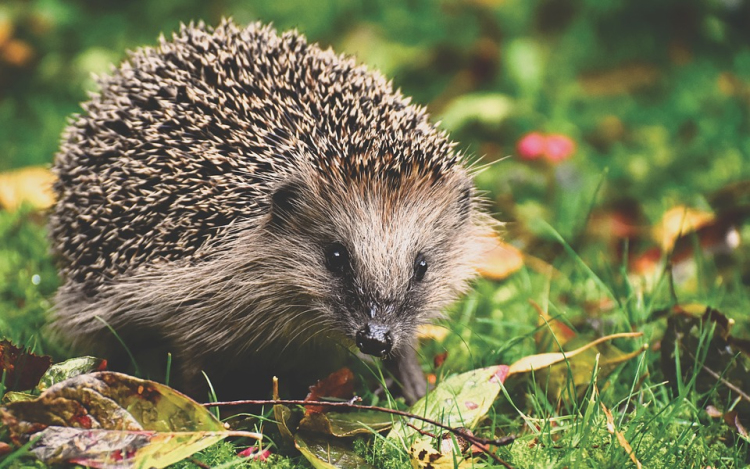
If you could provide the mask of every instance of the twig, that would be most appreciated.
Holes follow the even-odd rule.
[[[412,424],[408,422],[405,422],[406,425],[419,433],[424,436],[427,436],[433,438],[438,438],[437,435],[419,428]]]
[[[707,367],[705,364],[701,364],[702,369],[731,390],[737,393],[740,397],[749,402],[750,402],[750,395],[744,392],[738,387],[727,380],[721,375]],[[689,353],[690,357],[695,360],[697,358],[691,353]]]
[[[359,404],[355,404],[358,398],[345,402],[315,401],[276,399],[228,401],[203,403],[202,405],[208,407],[216,406],[219,407],[226,407],[248,405],[317,405],[332,407],[343,407],[355,409],[376,411],[401,416],[407,418],[419,420],[450,432],[467,440],[481,448],[489,457],[508,468],[512,467],[498,457],[487,448],[483,448],[483,445],[504,446],[512,443],[515,439],[514,435],[507,436],[499,439],[489,439],[480,437],[470,434],[463,430],[446,425],[434,420],[404,411],[396,410],[383,407]]]

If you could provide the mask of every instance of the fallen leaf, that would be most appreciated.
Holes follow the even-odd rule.
[[[499,394],[508,372],[508,366],[500,365],[471,371],[452,376],[444,380],[435,388],[411,407],[410,412],[417,415],[436,420],[453,427],[459,427],[474,428],[479,421],[487,412]],[[416,434],[416,430],[406,425],[405,419],[398,419],[386,438],[393,439],[407,439]],[[435,426],[418,421],[412,421],[411,424],[420,426],[422,430],[435,434],[440,431]]]
[[[168,432],[108,430],[50,426],[34,435],[35,442],[31,450],[37,458],[48,463],[70,463],[105,469],[142,468],[162,468],[185,459],[196,452],[230,436],[259,438],[260,436],[249,432],[215,431],[198,431]]]
[[[485,240],[487,247],[484,251],[484,255],[477,269],[480,275],[491,280],[503,280],[522,268],[524,264],[523,256],[520,250],[509,244],[502,242],[495,234]]]
[[[295,444],[297,448],[306,460],[316,469],[333,469],[337,468],[344,469],[376,469],[354,452],[352,448],[347,444],[346,440],[339,439],[323,438],[307,434],[299,433],[295,435]]]
[[[674,305],[670,310],[656,312],[657,317],[668,313],[667,327],[661,342],[661,367],[672,388],[677,392],[679,381],[688,382],[696,371],[695,385],[698,392],[707,392],[717,386],[719,397],[726,400],[740,398],[733,407],[744,421],[750,418],[750,340],[736,337],[732,333],[734,321],[716,309],[700,304]],[[714,332],[712,336],[705,337],[704,331],[712,327]],[[679,376],[676,361],[679,355],[681,377]],[[696,364],[697,356],[702,358]]]
[[[568,355],[567,360],[562,360],[546,367],[540,368],[534,368],[534,376],[537,383],[544,383],[542,392],[551,398],[559,399],[567,395],[563,393],[572,384],[579,394],[583,394],[589,386],[594,372],[599,379],[604,379],[621,364],[638,356],[648,348],[646,344],[627,354],[608,342],[602,342],[593,346],[589,347],[572,356]],[[510,378],[517,378],[524,375],[520,373],[513,373]],[[571,342],[581,342],[579,338]]]
[[[413,469],[449,469],[474,467],[474,461],[466,460],[461,449],[456,447],[452,438],[441,438],[440,450],[433,447],[431,438],[427,438],[415,440],[409,449],[409,455],[411,464]],[[457,460],[459,465],[454,465]]]
[[[53,385],[79,375],[89,373],[96,371],[105,371],[107,364],[106,360],[94,357],[85,356],[70,359],[63,362],[51,365],[39,381],[36,387],[37,391],[44,391]]]
[[[30,390],[36,386],[40,379],[48,369],[52,361],[50,356],[41,356],[25,351],[21,348],[14,346],[9,340],[2,340],[0,343],[0,375],[5,374],[5,386],[6,390]]]
[[[320,401],[326,398],[348,399],[354,395],[354,375],[349,368],[344,367],[323,379],[318,381],[315,385],[309,387],[310,391],[304,401]],[[325,412],[328,408],[318,405],[305,405],[306,415]]]
[[[362,411],[358,412],[341,413],[331,412],[325,414],[319,413],[315,413],[307,415],[300,421],[299,426],[300,430],[312,433],[319,433],[340,438],[351,437],[360,434],[371,434],[374,432],[380,432],[388,429],[393,425],[392,417],[386,413],[374,411]]]
[[[450,331],[449,329],[443,326],[430,324],[425,324],[418,327],[417,334],[417,338],[421,340],[426,340],[430,339],[434,340],[438,342],[442,342],[446,338]]]
[[[740,416],[737,411],[733,410],[725,413],[720,412],[715,406],[709,405],[705,409],[708,416],[712,418],[722,418],[725,423],[736,432],[743,439],[748,442],[750,442],[750,435],[745,427],[740,420]]]
[[[655,241],[660,244],[664,252],[669,252],[675,244],[678,238],[687,233],[695,231],[704,226],[710,223],[714,220],[714,214],[683,206],[678,206],[670,209],[664,213],[661,220],[653,229],[652,235]]]
[[[531,372],[535,370],[539,370],[570,359],[583,352],[601,343],[619,338],[632,338],[644,335],[640,332],[634,332],[632,333],[619,333],[606,336],[593,341],[581,347],[571,351],[552,353],[543,353],[521,358],[509,366],[508,375],[520,373]]]
[[[2,398],[2,403],[5,404],[14,402],[35,400],[39,396],[23,392],[10,391],[4,394]]]
[[[290,445],[294,443],[294,436],[290,429],[290,423],[293,417],[292,411],[286,406],[279,404],[273,405],[274,418],[283,440]]]
[[[0,408],[0,420],[7,427],[14,442],[20,444],[35,439],[30,451],[47,463],[73,462],[101,468],[164,467],[180,460],[228,436],[240,436],[260,438],[260,434],[248,432],[231,432],[204,407],[182,394],[164,385],[114,372],[99,372],[75,377],[49,387],[36,400],[16,402]]]

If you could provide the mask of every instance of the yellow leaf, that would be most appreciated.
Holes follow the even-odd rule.
[[[37,209],[45,209],[53,206],[54,200],[52,188],[55,178],[48,168],[38,167],[28,167],[16,170],[0,173],[0,206],[8,210],[16,210],[24,201]]]
[[[430,339],[434,340],[438,342],[442,342],[447,336],[450,331],[446,327],[437,325],[430,324],[426,324],[418,327],[417,332],[417,339]]]
[[[618,338],[635,337],[643,336],[641,332],[635,332],[631,333],[622,333],[614,334],[597,339],[579,348],[569,352],[547,353],[538,354],[522,358],[510,365],[508,375],[519,373],[530,372],[534,370],[539,370],[564,361],[573,357],[601,343]]]
[[[523,256],[520,250],[509,244],[502,242],[495,234],[487,239],[487,248],[484,255],[477,269],[480,274],[486,278],[494,280],[501,280],[506,278],[523,267],[524,263]]]
[[[683,206],[678,206],[669,210],[664,214],[660,223],[655,226],[653,230],[653,236],[656,241],[660,243],[664,251],[670,251],[676,241],[680,236],[698,229],[710,223],[715,219],[712,213],[701,211]]]
[[[409,455],[411,463],[413,469],[454,469],[454,453],[453,448],[449,448],[447,452],[441,452],[432,447],[431,439],[422,439],[414,441],[409,450]],[[472,467],[472,462],[464,459],[463,455],[456,451],[456,460],[461,461],[457,466],[459,469]]]

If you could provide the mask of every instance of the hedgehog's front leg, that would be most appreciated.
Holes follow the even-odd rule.
[[[404,347],[403,351],[399,354],[390,359],[385,360],[386,365],[397,380],[401,387],[401,392],[407,403],[411,405],[426,394],[427,388],[427,383],[423,372],[418,360],[417,354],[414,347]]]

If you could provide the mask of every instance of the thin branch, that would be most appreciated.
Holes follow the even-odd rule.
[[[481,448],[492,459],[508,468],[512,467],[502,460],[489,450],[485,445],[502,446],[508,445],[514,441],[516,437],[512,435],[497,439],[490,439],[479,437],[469,433],[462,429],[454,428],[434,420],[408,412],[382,407],[359,404],[355,404],[358,398],[349,401],[343,402],[319,401],[293,400],[281,399],[247,400],[215,402],[202,403],[202,405],[208,407],[225,407],[249,405],[317,405],[332,407],[341,407],[364,410],[376,411],[400,416],[412,419],[419,420],[450,432],[467,440]]]

